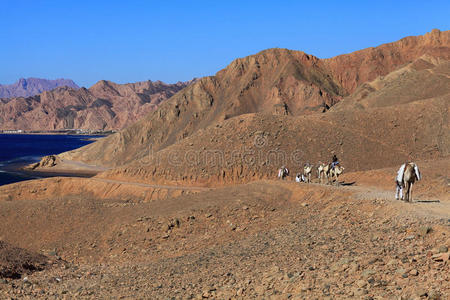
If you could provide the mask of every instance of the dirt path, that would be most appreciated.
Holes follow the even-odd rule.
[[[368,186],[339,186],[339,187],[313,183],[311,184],[320,187],[326,187],[332,189],[342,189],[351,191],[355,193],[356,199],[365,200],[382,200],[386,201],[398,209],[424,217],[450,218],[450,202],[440,199],[423,199],[423,197],[417,198],[413,194],[413,203],[406,203],[402,201],[395,200],[394,195],[395,191],[383,189],[378,187]],[[214,188],[199,187],[193,186],[177,186],[165,185],[149,184],[100,178],[92,178],[90,179],[102,182],[153,188],[175,190],[181,190],[204,191],[214,190]]]
[[[413,203],[408,203],[394,199],[395,190],[388,190],[370,186],[344,186],[339,188],[347,189],[355,192],[357,199],[366,200],[382,200],[386,201],[398,209],[409,213],[413,213],[419,216],[424,217],[450,218],[450,202],[443,199],[426,199],[422,197],[416,197],[413,190]]]

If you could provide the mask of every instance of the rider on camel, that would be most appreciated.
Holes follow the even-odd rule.
[[[332,170],[333,168],[334,170],[335,166],[339,164],[339,161],[336,155],[337,154],[333,154],[331,166]]]

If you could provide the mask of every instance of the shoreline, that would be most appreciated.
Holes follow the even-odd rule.
[[[27,170],[22,168],[18,171],[24,174],[41,177],[47,178],[52,177],[75,177],[88,178],[93,177],[99,173],[101,173],[99,171],[77,170],[67,170],[63,169],[59,170],[52,171],[54,170],[37,170],[39,171],[31,170]]]
[[[89,178],[93,177],[100,172],[95,171],[83,170],[63,170],[65,169],[57,170],[37,170],[39,171],[32,170],[28,170],[24,168],[27,165],[19,164],[14,164],[2,168],[2,172],[6,173],[11,177],[17,179],[11,182],[0,183],[0,186],[2,186],[33,180],[38,180],[48,178],[56,177],[60,177]],[[18,177],[21,180],[17,180]]]
[[[69,168],[55,169],[56,170],[46,169],[33,170],[25,168],[30,164],[26,163],[17,163],[15,164],[7,165],[2,168],[2,170],[8,173],[17,174],[23,175],[31,177],[56,177],[60,176],[67,177],[80,177],[87,178],[92,177],[96,175],[102,171],[98,170],[86,170],[88,169],[81,170],[71,169]]]

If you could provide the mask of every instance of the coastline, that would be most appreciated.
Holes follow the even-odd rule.
[[[103,135],[98,134],[94,135],[90,134],[72,134],[57,132],[48,133],[46,132],[36,132],[30,133],[26,132],[16,133],[0,133],[1,141],[0,145],[2,152],[0,152],[0,185],[4,185],[21,181],[60,176],[63,177],[91,177],[106,169],[102,167],[85,164],[81,162],[75,162],[64,160],[59,160],[58,165],[43,167],[39,167],[33,170],[30,166],[41,161],[43,157],[56,154],[46,154],[49,153],[60,153],[76,149],[104,137]]]
[[[101,172],[100,170],[92,170],[84,169],[86,170],[63,169],[53,169],[55,170],[47,169],[32,170],[25,168],[30,164],[24,163],[18,163],[16,164],[11,164],[3,167],[2,170],[7,173],[14,174],[29,178],[28,180],[32,180],[41,178],[58,177],[76,177],[89,178],[94,176]]]

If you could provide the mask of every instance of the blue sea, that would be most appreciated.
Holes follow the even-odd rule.
[[[0,185],[7,184],[30,179],[41,178],[41,176],[47,176],[41,174],[37,175],[30,172],[18,170],[21,166],[40,161],[41,157],[52,154],[57,154],[84,146],[93,141],[88,139],[100,136],[74,135],[38,135],[16,134],[0,134]]]

